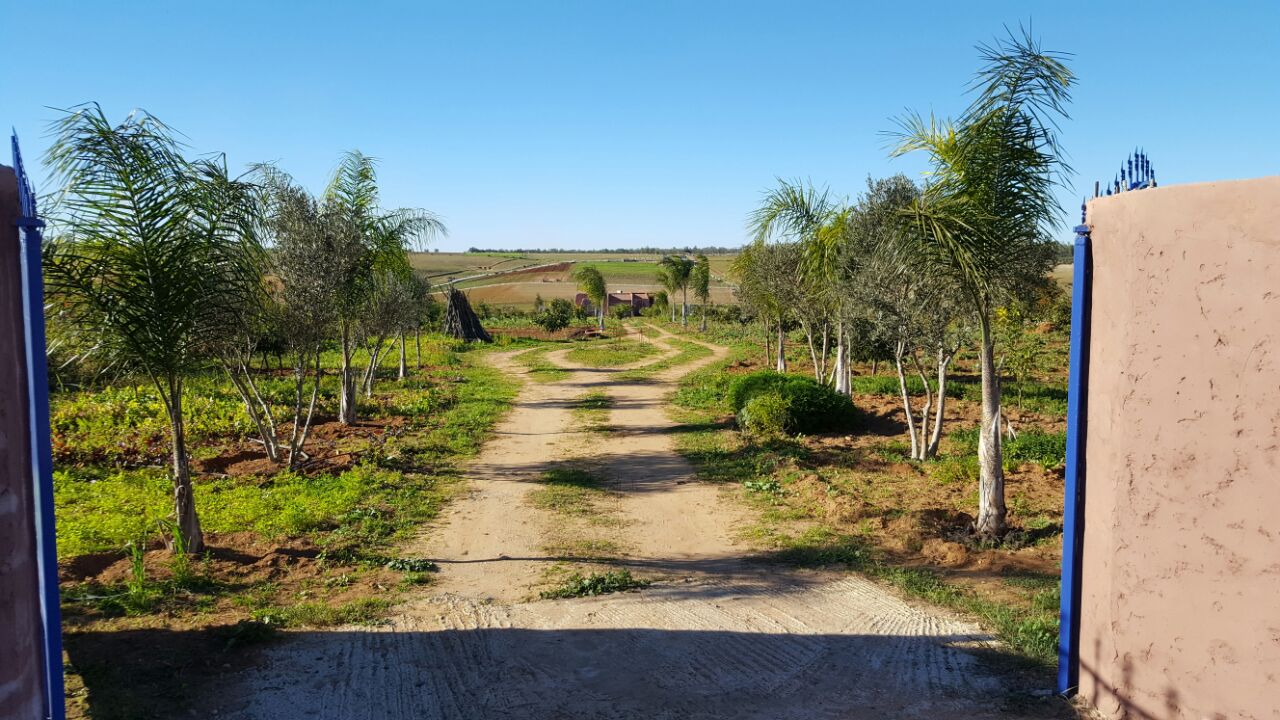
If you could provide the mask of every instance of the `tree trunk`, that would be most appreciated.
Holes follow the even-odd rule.
[[[914,416],[908,391],[903,362],[905,351],[905,344],[899,341],[895,347],[894,359],[898,377],[901,397],[911,444],[910,455],[911,459],[919,459],[919,447]]]
[[[418,370],[422,370],[423,366],[421,352],[421,331],[419,326],[415,330],[415,359]]]
[[[842,320],[837,326],[837,342],[834,375],[834,388],[836,392],[847,396],[851,395],[848,367],[848,344],[844,324]]]
[[[829,347],[829,324],[824,322],[823,326],[820,356],[821,366],[818,371],[818,378],[819,382],[823,382],[826,376],[826,372],[828,363]]]
[[[306,359],[300,352],[298,362],[298,371],[293,430],[291,434],[290,444],[289,467],[290,471],[296,469],[299,459],[305,456],[305,444],[310,430],[322,377],[322,369],[320,361],[321,351],[318,347],[315,351],[315,378],[305,420],[302,419],[302,395],[306,371]]]
[[[701,306],[701,322],[700,331],[704,333],[707,331],[707,303],[703,302]]]
[[[922,408],[919,436],[920,436],[918,460],[928,460],[928,444],[930,411],[933,403],[933,395],[931,387],[917,353],[913,351],[911,355],[914,366],[921,380],[925,391],[925,402]]]
[[[606,329],[605,320],[605,305],[607,301],[607,295],[605,300],[601,302],[597,313],[598,319],[598,329],[602,332]]]
[[[824,379],[818,358],[817,351],[817,347],[812,329],[806,322],[802,326],[804,329],[808,348],[810,353],[812,366],[816,381],[821,384]]]
[[[168,382],[170,396],[168,406],[171,434],[171,477],[174,493],[176,531],[179,536],[170,542],[170,549],[177,549],[178,543],[186,553],[200,553],[203,549],[203,536],[196,509],[188,459],[185,446],[185,428],[183,412],[183,387],[181,378],[171,377]]]
[[[771,338],[770,325],[767,319],[762,319],[764,331],[765,357],[765,364],[767,365],[773,358],[771,347]]]
[[[949,365],[954,356],[954,352],[948,354],[941,345],[938,349],[937,362],[937,402],[936,413],[932,432],[925,450],[925,459],[932,459],[936,457],[940,445],[946,402],[946,384]]]
[[[406,334],[401,330],[399,337],[399,356],[398,379],[403,380],[407,378],[407,362],[406,339]]]
[[[386,356],[384,355],[385,335],[377,339],[374,345],[369,351],[370,356],[369,365],[366,369],[363,379],[363,387],[366,397],[372,397],[378,369],[381,361]]]
[[[686,328],[688,327],[688,306],[687,287],[682,292],[681,318],[682,326]]]
[[[356,387],[352,364],[352,357],[350,329],[346,321],[340,323],[341,358],[339,400],[339,422],[345,425],[350,425],[355,423],[357,419],[356,394]]]
[[[976,527],[977,534],[992,538],[998,537],[1005,529],[1006,514],[1000,426],[1000,388],[996,370],[991,322],[988,312],[984,309],[979,315],[981,334],[980,362],[981,376],[982,414],[978,445],[980,476],[979,511]]]
[[[784,323],[779,321],[777,328],[777,348],[776,371],[780,373],[787,373],[787,363],[785,351],[785,338]]]
[[[276,430],[270,408],[262,398],[253,381],[249,366],[237,360],[238,369],[234,368],[224,359],[219,360],[240,395],[250,418],[258,432],[268,458],[273,463],[281,463]]]

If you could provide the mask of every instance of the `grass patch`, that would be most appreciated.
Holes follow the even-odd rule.
[[[555,382],[569,377],[570,371],[551,362],[546,356],[550,352],[561,348],[556,345],[548,344],[515,355],[514,359],[527,368],[529,377],[535,381],[543,383]]]
[[[660,349],[652,343],[618,338],[602,341],[589,342],[573,349],[566,354],[566,359],[575,363],[597,368],[610,368],[633,363],[659,353]]]
[[[612,430],[609,424],[610,412],[613,406],[613,399],[606,393],[602,391],[591,391],[579,397],[575,402],[573,412],[577,423],[589,432],[606,433]]]
[[[658,361],[636,368],[618,373],[615,377],[621,380],[643,380],[659,372],[688,364],[712,355],[713,351],[706,346],[699,343],[667,337],[662,341],[679,350],[676,354]]]
[[[629,570],[623,569],[585,575],[574,573],[563,581],[559,586],[541,593],[542,599],[560,599],[593,596],[639,589],[648,586],[651,582],[633,577]]]
[[[1035,429],[1021,431],[1014,439],[1005,438],[1002,443],[1003,459],[1006,471],[1014,471],[1021,463],[1035,463],[1048,471],[1065,465],[1066,439],[1065,432],[1048,433]],[[979,432],[977,427],[950,432],[948,435],[954,455],[965,458],[976,458]]]
[[[581,516],[594,514],[596,507],[596,503],[608,494],[602,487],[604,482],[602,478],[584,470],[572,468],[555,468],[544,473],[541,479],[542,487],[529,493],[527,497],[530,503],[539,508],[566,515]]]
[[[330,627],[344,625],[365,625],[374,624],[382,618],[391,605],[390,601],[380,598],[362,598],[342,605],[332,606],[321,603],[300,603],[288,606],[259,608],[252,613],[253,620],[267,626],[288,628],[309,627]]]

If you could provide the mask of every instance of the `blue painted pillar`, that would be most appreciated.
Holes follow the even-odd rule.
[[[1091,312],[1092,261],[1089,226],[1083,224],[1076,227],[1073,263],[1072,312],[1069,359],[1068,404],[1064,497],[1063,537],[1057,691],[1062,694],[1072,693],[1079,683],[1079,645],[1084,498],[1085,492],[1085,456],[1087,432],[1087,411],[1089,339]]]
[[[25,342],[24,355],[27,385],[27,403],[30,450],[31,480],[33,488],[37,563],[39,578],[44,647],[46,706],[45,719],[62,720],[65,716],[64,682],[61,637],[60,598],[56,549],[49,407],[49,392],[47,371],[42,262],[42,231],[45,224],[38,216],[35,195],[26,176],[16,135],[11,140],[14,163],[18,178],[21,217],[16,222],[19,232],[22,279],[22,308]]]

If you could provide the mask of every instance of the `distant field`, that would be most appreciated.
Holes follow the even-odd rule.
[[[572,299],[578,290],[571,276],[574,265],[588,263],[601,271],[611,292],[654,292],[663,289],[657,278],[659,254],[577,253],[535,253],[506,255],[477,253],[413,253],[410,258],[414,268],[437,285],[453,281],[461,289],[466,290],[473,302],[484,302],[494,305],[531,306],[539,295],[545,300],[556,298]],[[733,292],[726,277],[735,255],[714,255],[710,257],[712,268],[712,303],[723,304],[733,302]]]
[[[1073,270],[1073,265],[1069,264],[1062,264],[1054,267],[1051,273],[1052,278],[1058,283],[1065,288],[1070,289],[1072,284]]]

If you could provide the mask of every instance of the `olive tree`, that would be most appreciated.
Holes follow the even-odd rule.
[[[348,245],[358,235],[349,227],[350,217],[325,206],[285,174],[269,166],[260,168],[265,196],[265,225],[271,245],[271,273],[275,280],[272,292],[278,310],[277,325],[291,358],[292,382],[288,411],[290,422],[286,440],[277,441],[279,434],[274,426],[259,428],[265,444],[284,443],[278,452],[292,470],[306,457],[305,446],[314,416],[323,374],[321,355],[335,328],[338,308],[342,298],[347,269],[333,258],[352,257],[356,253]],[[271,410],[258,394],[250,376],[243,384],[253,391],[255,401],[262,406],[261,416],[270,422]]]
[[[768,243],[757,241],[744,248],[735,260],[734,270],[739,280],[738,299],[764,321],[766,340],[766,357],[769,353],[770,328],[776,333],[776,353],[772,359],[777,372],[787,372],[786,346],[787,324],[794,319],[794,310],[799,304],[801,296],[795,280],[800,271],[803,250],[797,242]]]

